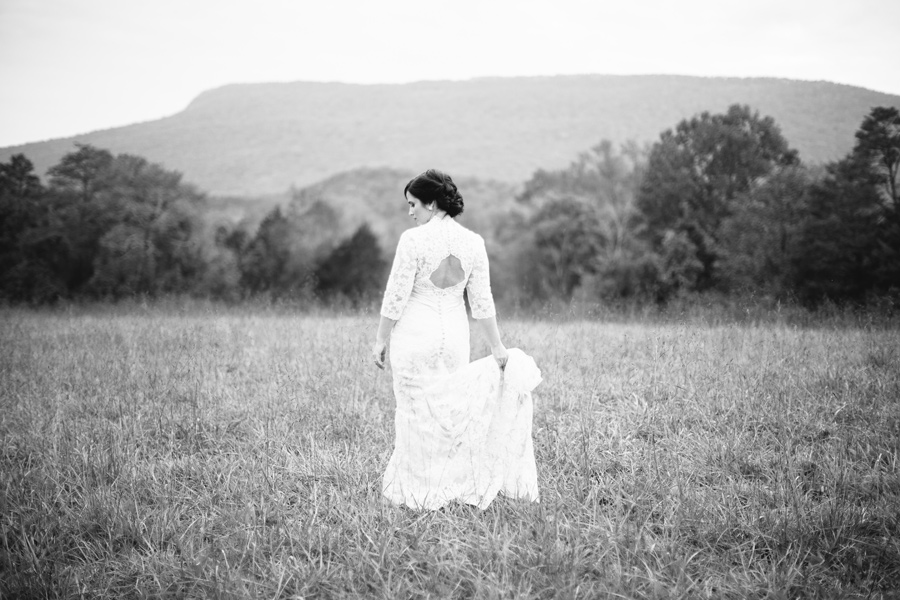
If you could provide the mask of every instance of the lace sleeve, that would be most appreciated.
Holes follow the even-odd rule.
[[[404,232],[400,238],[385,291],[381,311],[381,315],[391,319],[398,320],[402,314],[413,288],[417,266],[416,254],[413,240]]]
[[[479,238],[475,254],[473,266],[467,285],[468,298],[473,318],[480,319],[492,317],[496,314],[495,307],[491,292],[488,259],[483,239]]]

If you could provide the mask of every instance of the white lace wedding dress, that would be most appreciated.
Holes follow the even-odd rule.
[[[487,318],[495,315],[489,280],[488,263],[483,239],[446,216],[402,233],[384,296],[381,314],[397,321],[390,338],[390,358],[396,402],[394,450],[383,478],[383,493],[391,502],[415,508],[437,509],[455,500],[486,508],[498,494],[535,501],[539,500],[532,437],[532,391],[542,379],[533,359],[517,349],[510,349],[507,366],[502,372],[491,356],[469,363],[469,326],[462,293],[467,290],[473,318]]]

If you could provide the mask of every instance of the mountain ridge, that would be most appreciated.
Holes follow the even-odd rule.
[[[772,78],[726,78],[667,75],[562,75],[534,77],[485,77],[461,81],[424,81],[402,84],[354,84],[331,82],[285,82],[254,84],[230,84],[202,92],[180,112],[164,118],[67,137],[0,149],[0,161],[20,151],[33,161],[41,176],[78,142],[106,148],[115,153],[137,154],[183,173],[186,180],[215,195],[247,195],[280,193],[292,188],[305,187],[348,170],[383,167],[418,172],[434,165],[458,176],[517,183],[527,180],[536,169],[560,169],[600,140],[654,142],[661,132],[702,111],[724,112],[730,104],[745,104],[774,120],[805,162],[820,163],[840,158],[852,148],[855,131],[872,106],[900,106],[900,96],[843,84]]]

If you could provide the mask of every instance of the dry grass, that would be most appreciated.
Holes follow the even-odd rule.
[[[113,315],[5,310],[0,315],[0,597],[396,598],[695,598],[890,597],[900,584],[900,331],[883,330],[533,322],[503,322],[508,345],[522,347],[535,357],[546,378],[536,394],[535,445],[543,496],[538,506],[500,499],[484,512],[460,505],[439,513],[416,513],[383,505],[379,477],[391,450],[393,405],[389,375],[370,366],[367,353],[376,320],[371,316],[319,317],[231,312],[171,314],[136,310]]]

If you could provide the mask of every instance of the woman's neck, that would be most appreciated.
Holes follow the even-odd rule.
[[[429,220],[429,222],[441,221],[448,217],[448,213],[445,211],[440,209],[436,209],[433,214]]]

